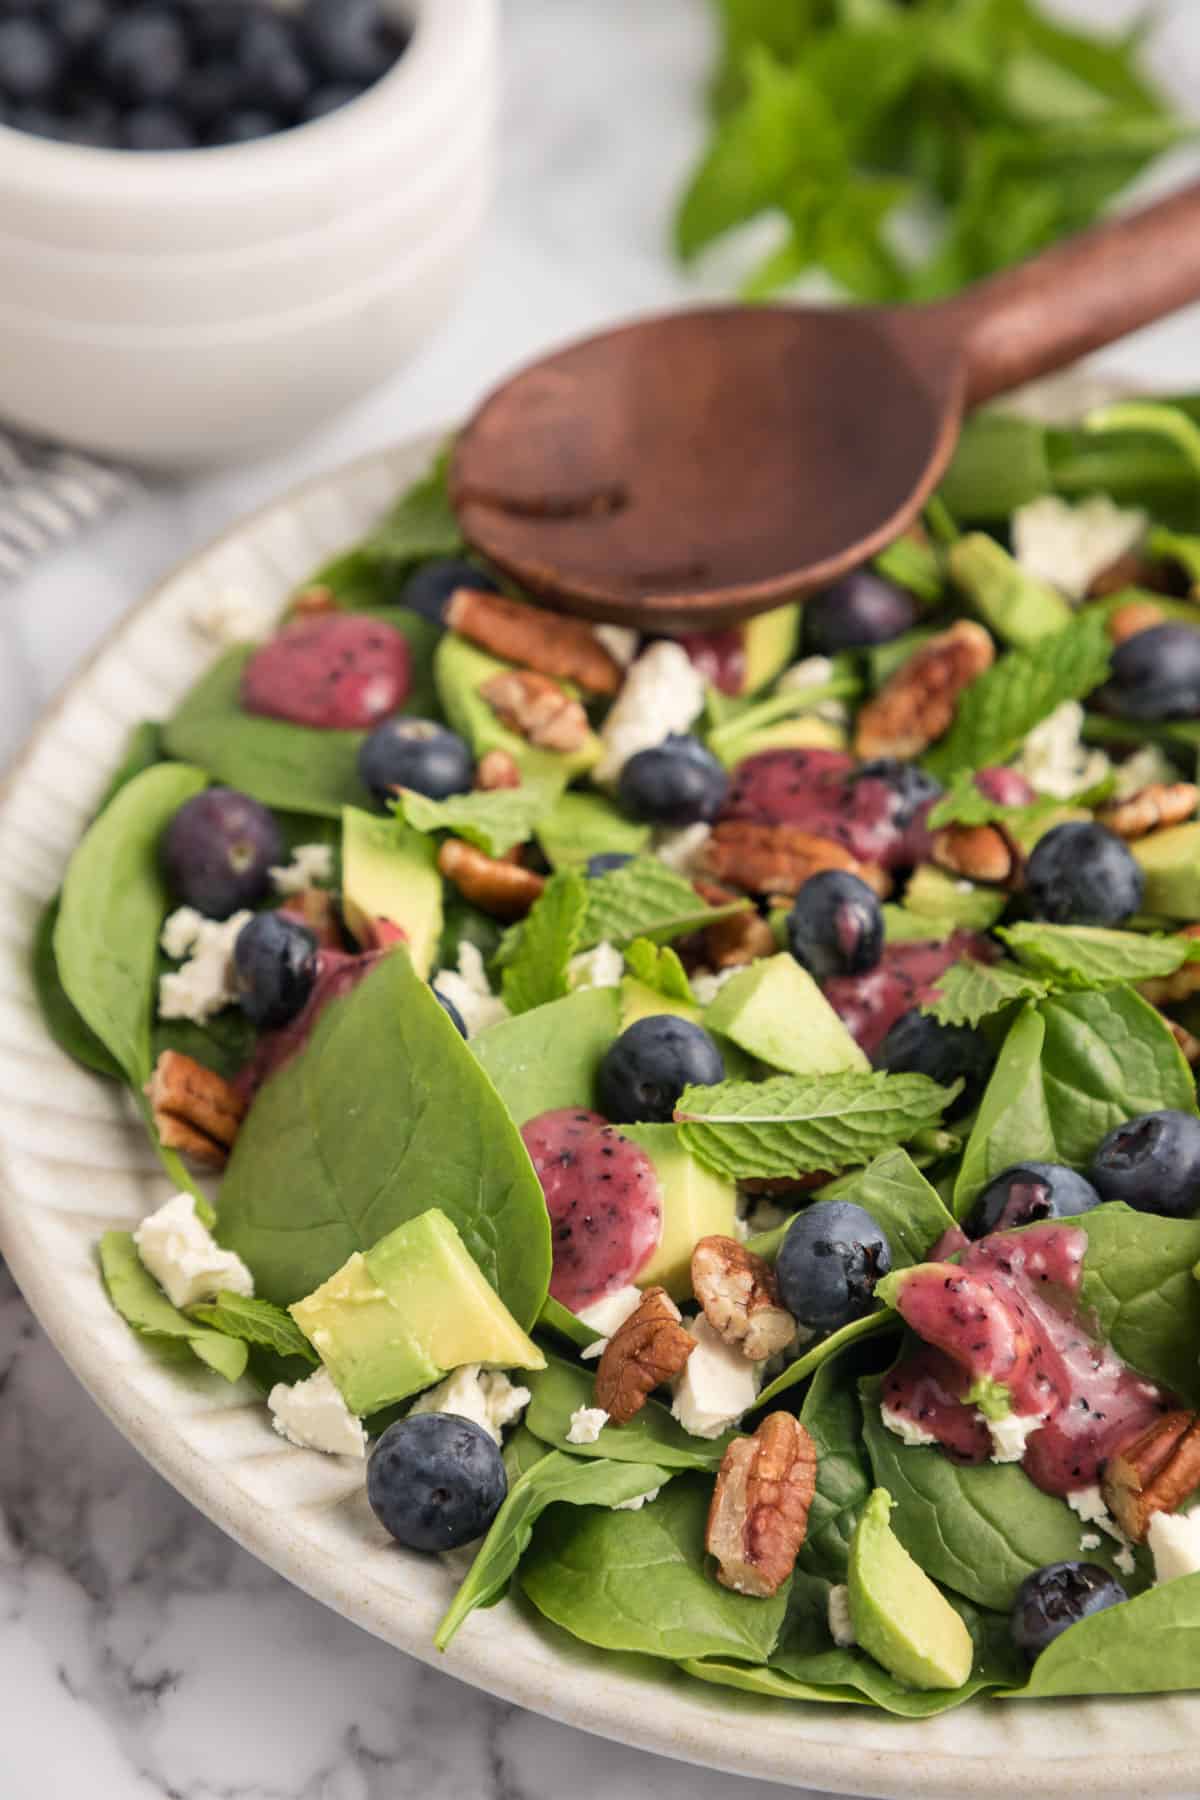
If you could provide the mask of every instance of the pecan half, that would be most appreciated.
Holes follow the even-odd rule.
[[[771,1597],[790,1576],[806,1535],[809,1511],[815,1490],[817,1463],[816,1449],[805,1427],[791,1414],[776,1411],[763,1420],[753,1437],[736,1437],[725,1453],[707,1519],[706,1548],[718,1561],[717,1580],[732,1591],[756,1597]]]
[[[608,1341],[598,1364],[595,1382],[595,1402],[618,1423],[627,1423],[641,1409],[653,1389],[672,1380],[683,1369],[696,1344],[683,1324],[679,1310],[663,1288],[654,1285],[645,1291],[639,1306]]]
[[[508,860],[493,859],[477,848],[461,840],[447,839],[441,846],[438,856],[438,867],[441,874],[455,885],[463,896],[484,911],[507,921],[525,917],[546,886],[543,877]]]
[[[538,747],[561,752],[574,751],[584,743],[588,732],[587,716],[580,702],[568,695],[558,683],[547,676],[525,669],[507,669],[499,672],[480,686],[479,692],[504,725]]]
[[[939,867],[953,874],[984,884],[999,885],[1010,881],[1018,870],[1019,860],[1004,832],[994,825],[970,826],[956,824],[934,832],[932,839],[932,860]]]
[[[1156,830],[1181,823],[1193,816],[1200,801],[1200,788],[1189,782],[1155,783],[1142,789],[1127,799],[1100,809],[1096,815],[1097,821],[1127,841],[1138,840]]]
[[[794,896],[811,876],[825,869],[845,870],[860,877],[882,898],[892,891],[890,876],[877,865],[862,863],[840,844],[789,825],[760,824],[746,821],[727,821],[716,825],[700,856],[705,871],[721,883],[734,883],[748,893]]]
[[[863,758],[916,756],[944,734],[952,724],[960,694],[995,661],[994,643],[986,630],[974,621],[960,620],[916,649],[858,715],[855,750]]]
[[[1169,1005],[1182,1003],[1200,991],[1200,963],[1188,962],[1169,976],[1150,979],[1138,985],[1138,992],[1153,1005],[1160,1008]],[[1200,937],[1200,924],[1194,924],[1183,928],[1177,935],[1193,939]]]
[[[475,788],[479,791],[493,791],[516,788],[522,785],[521,769],[513,756],[507,750],[495,749],[486,753],[478,762],[475,774]]]
[[[344,947],[340,914],[335,896],[326,889],[309,888],[289,897],[278,909],[282,915],[296,919],[313,932],[321,948],[340,949]]]
[[[1107,598],[1130,587],[1161,588],[1164,583],[1164,570],[1162,565],[1136,548],[1124,553],[1094,575],[1086,591],[1086,599]]]
[[[554,678],[571,680],[590,693],[615,695],[623,680],[623,670],[586,622],[544,610],[493,592],[461,588],[452,593],[445,616],[446,626],[505,660]]]
[[[744,966],[760,958],[773,955],[777,947],[771,927],[755,910],[748,909],[717,921],[707,927],[704,933],[705,952],[708,965],[715,970]]]
[[[1200,1418],[1193,1412],[1175,1411],[1166,1413],[1108,1461],[1101,1484],[1105,1504],[1128,1537],[1136,1542],[1144,1541],[1151,1516],[1157,1512],[1173,1512],[1200,1484]]]
[[[783,1306],[772,1266],[732,1238],[716,1235],[700,1239],[693,1250],[691,1265],[692,1290],[709,1323],[727,1344],[737,1346],[750,1361],[762,1361],[790,1346],[796,1334],[796,1321]]]
[[[163,1147],[179,1151],[204,1167],[223,1169],[247,1109],[247,1102],[229,1082],[190,1057],[170,1050],[161,1053],[144,1091],[149,1101],[156,1130]]]
[[[1106,631],[1113,644],[1119,644],[1140,633],[1163,623],[1167,617],[1162,608],[1151,600],[1134,600],[1115,608],[1106,622]]]
[[[333,589],[323,584],[313,584],[299,591],[295,596],[291,604],[290,612],[293,617],[301,618],[323,615],[337,610],[337,600]]]
[[[1194,1068],[1200,1065],[1200,1040],[1178,1021],[1168,1018],[1166,1022],[1177,1044],[1190,1066]]]

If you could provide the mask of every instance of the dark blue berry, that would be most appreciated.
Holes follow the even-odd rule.
[[[1139,909],[1144,891],[1144,875],[1125,842],[1102,826],[1086,822],[1069,822],[1050,830],[1036,843],[1026,866],[1026,887],[1034,916],[1054,923],[1105,926],[1117,925]]]
[[[44,16],[49,29],[72,56],[93,46],[109,21],[109,7],[105,0],[49,0]]]
[[[468,1035],[467,1028],[460,1011],[453,1001],[436,987],[432,990],[436,1000],[446,1013],[461,1036],[466,1039]]]
[[[369,1460],[367,1487],[369,1503],[382,1525],[405,1548],[423,1552],[443,1552],[470,1542],[486,1532],[507,1495],[507,1480],[500,1448],[486,1431],[472,1420],[450,1413],[422,1413],[395,1422],[381,1435]]]
[[[720,763],[695,737],[672,734],[659,746],[639,752],[626,762],[619,777],[618,798],[622,809],[633,818],[666,826],[681,827],[716,819],[728,788],[728,775]]]
[[[61,76],[63,64],[62,49],[49,29],[37,19],[24,17],[0,19],[0,91],[15,102],[35,102],[45,99],[53,92]]]
[[[689,1085],[714,1085],[725,1077],[724,1059],[710,1035],[697,1025],[676,1016],[662,1014],[642,1018],[629,1027],[610,1046],[601,1063],[597,1082],[601,1109],[609,1120],[616,1123],[671,1122],[681,1092]]]
[[[892,1267],[891,1247],[883,1230],[863,1208],[845,1200],[817,1202],[798,1214],[788,1230],[778,1253],[776,1273],[784,1306],[808,1331],[825,1335],[866,1314],[871,1309],[876,1284]]]
[[[837,976],[858,974],[874,968],[880,961],[884,939],[883,913],[876,895],[860,878],[842,871],[828,870],[811,877],[801,887],[786,922],[790,953],[821,983]]]
[[[1122,642],[1112,654],[1112,676],[1098,697],[1104,709],[1133,720],[1156,721],[1200,716],[1200,632],[1185,623],[1164,623],[1139,632]]]
[[[947,1111],[950,1120],[967,1112],[977,1103],[994,1064],[996,1055],[981,1032],[968,1027],[943,1025],[914,1007],[902,1015],[889,1030],[874,1057],[875,1067],[893,1073],[919,1073],[947,1087],[962,1078],[963,1090]]]
[[[1085,1562],[1065,1561],[1045,1566],[1024,1579],[1018,1590],[1011,1617],[1011,1633],[1016,1646],[1033,1660],[1069,1627],[1128,1598],[1125,1590],[1115,1577],[1098,1565]]]
[[[313,78],[309,68],[300,55],[294,31],[286,18],[271,11],[257,9],[246,18],[236,43],[234,57],[240,75],[241,99],[245,104],[284,114],[296,112],[312,89]]]
[[[206,132],[222,115],[237,111],[241,87],[236,66],[232,64],[214,62],[189,69],[182,82],[176,100],[178,106],[195,127]]]
[[[462,738],[433,721],[402,717],[385,721],[368,736],[359,752],[358,765],[362,780],[381,803],[393,799],[401,788],[410,788],[436,801],[471,790],[475,767],[470,749]]]
[[[407,577],[399,596],[400,604],[439,625],[444,624],[445,612],[451,597],[456,590],[463,588],[491,592],[499,592],[498,582],[476,565],[459,558],[444,558],[425,562]]]
[[[312,91],[300,107],[300,117],[303,122],[313,122],[341,109],[360,97],[364,90],[360,84],[339,83],[324,85]]]
[[[121,144],[125,148],[137,151],[176,151],[194,148],[196,144],[195,132],[184,117],[172,107],[160,105],[146,105],[130,109],[122,116],[119,127]]]
[[[189,63],[189,47],[182,25],[172,12],[164,8],[148,7],[115,17],[97,47],[97,71],[101,81],[115,100],[133,105],[168,99],[177,91]]]
[[[628,865],[633,859],[629,853],[613,852],[603,852],[595,854],[588,858],[585,869],[588,878],[596,879]]]
[[[1026,1226],[1043,1220],[1076,1217],[1101,1204],[1101,1197],[1092,1183],[1076,1172],[1062,1165],[1033,1161],[1011,1166],[994,1178],[982,1192],[963,1224],[968,1237],[979,1239],[993,1232]]]
[[[916,765],[893,758],[880,758],[860,765],[853,777],[854,782],[877,781],[889,789],[892,799],[892,819],[901,830],[913,822],[920,810],[939,798],[944,791],[940,783]]]
[[[869,569],[859,569],[807,601],[802,613],[806,649],[813,653],[829,656],[853,649],[890,641],[915,627],[921,611],[913,595]]]
[[[318,972],[319,951],[316,936],[299,921],[269,910],[253,918],[238,935],[234,958],[239,1004],[244,1014],[260,1029],[276,1029],[289,1023],[303,1010],[313,991]]]
[[[272,814],[256,800],[233,789],[214,786],[185,803],[174,816],[164,834],[161,856],[171,895],[209,917],[222,919],[263,899],[270,887],[269,869],[284,862],[282,837]]]
[[[403,39],[387,25],[377,0],[308,0],[301,17],[301,27],[313,61],[329,80],[369,83],[380,78],[395,61],[403,46]]]
[[[184,16],[193,53],[201,57],[213,57],[228,61],[234,58],[242,29],[254,10],[256,0],[188,0]]]
[[[1200,1212],[1200,1119],[1189,1113],[1168,1109],[1137,1116],[1111,1131],[1100,1145],[1088,1174],[1103,1200],[1123,1202],[1139,1211],[1171,1218],[1190,1218]]]
[[[221,114],[213,120],[208,132],[206,141],[213,146],[228,145],[252,142],[271,136],[284,129],[284,121],[277,115],[262,108],[238,107]]]

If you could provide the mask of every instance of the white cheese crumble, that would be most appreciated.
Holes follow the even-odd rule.
[[[739,1349],[727,1345],[702,1314],[687,1324],[696,1346],[673,1385],[672,1416],[692,1435],[707,1439],[716,1438],[755,1404],[761,1379],[761,1369],[742,1355]]]
[[[1125,760],[1115,766],[1113,800],[1120,801],[1130,798],[1146,787],[1158,783],[1173,784],[1178,778],[1178,770],[1160,746],[1150,743],[1140,748]]]
[[[635,754],[660,744],[672,733],[685,732],[704,709],[705,681],[680,645],[664,639],[651,644],[631,665],[621,689],[600,731],[605,752],[592,774],[598,783],[615,783],[625,763]]]
[[[690,876],[698,872],[702,853],[711,835],[711,826],[702,822],[681,829],[661,830],[656,834],[653,848],[655,857],[680,875]]]
[[[1107,496],[1096,496],[1074,506],[1050,494],[1017,509],[1012,520],[1012,541],[1017,563],[1032,575],[1054,586],[1075,603],[1083,599],[1096,576],[1143,542],[1148,522],[1145,512],[1118,508]]]
[[[290,865],[270,868],[269,873],[274,889],[282,896],[297,895],[312,888],[331,884],[334,876],[334,855],[332,847],[326,844],[307,844],[295,847]]]
[[[764,1232],[776,1229],[794,1215],[784,1208],[765,1198],[752,1199],[747,1208],[744,1221],[749,1236],[754,1236]]]
[[[458,946],[457,971],[440,970],[433,982],[434,988],[455,1005],[471,1038],[510,1016],[508,1007],[491,989],[484,966],[482,954],[476,945],[464,939]]]
[[[362,1460],[366,1454],[366,1433],[359,1419],[352,1414],[327,1370],[322,1369],[295,1385],[278,1384],[271,1389],[268,1399],[274,1429],[292,1445],[333,1455],[349,1456]]]
[[[572,990],[590,988],[614,988],[620,986],[624,973],[624,959],[620,951],[609,942],[605,941],[572,958],[568,966],[568,981]]]
[[[698,1004],[708,1006],[725,985],[739,975],[745,973],[744,968],[736,966],[717,972],[699,970],[689,978],[693,994]]]
[[[827,685],[834,676],[834,665],[830,658],[817,655],[802,659],[789,667],[778,679],[775,691],[783,693],[802,693],[805,688],[817,688]],[[843,726],[849,722],[849,709],[844,701],[828,698],[817,703],[811,710],[813,715],[832,725]]]
[[[578,1311],[576,1315],[582,1323],[606,1336],[612,1336],[638,1307],[643,1297],[640,1289],[630,1284],[616,1289]]]
[[[579,1445],[591,1444],[597,1442],[604,1427],[608,1423],[609,1415],[605,1409],[591,1407],[579,1407],[572,1412],[567,1437],[567,1443]]]
[[[1092,1551],[1101,1547],[1102,1541],[1100,1534],[1093,1532],[1084,1532],[1080,1538],[1080,1549],[1084,1551]]]
[[[1200,1571],[1200,1508],[1194,1508],[1186,1514],[1158,1512],[1151,1515],[1148,1531],[1148,1541],[1154,1560],[1156,1586]]]
[[[1113,1559],[1114,1564],[1121,1573],[1131,1577],[1135,1573],[1136,1565],[1132,1549],[1126,1544],[1114,1554]]]
[[[1010,1412],[1005,1418],[995,1419],[979,1414],[989,1431],[992,1447],[990,1460],[994,1463],[1019,1463],[1023,1458],[1029,1437],[1045,1423],[1044,1419],[1036,1415],[1017,1415]]]
[[[609,624],[601,624],[593,626],[593,634],[602,646],[622,668],[627,668],[633,661],[641,640],[640,633],[633,629]]]
[[[613,1504],[610,1510],[623,1510],[636,1511],[657,1498],[661,1491],[661,1487],[656,1487],[643,1494]]]
[[[253,642],[263,639],[273,631],[278,618],[279,607],[276,601],[268,602],[244,588],[229,583],[207,597],[189,614],[189,623],[198,634],[219,645],[229,647],[239,643]]]
[[[134,1242],[143,1265],[163,1289],[174,1306],[182,1308],[213,1299],[223,1290],[252,1298],[255,1289],[252,1274],[238,1255],[220,1247],[206,1226],[196,1216],[194,1196],[181,1192],[143,1220],[134,1233]]]
[[[830,1635],[838,1648],[850,1648],[856,1645],[857,1639],[851,1616],[848,1585],[836,1584],[830,1588],[827,1604],[827,1612]]]
[[[1085,712],[1079,703],[1066,700],[1028,734],[1020,754],[1013,760],[1012,767],[1026,777],[1037,793],[1066,801],[1104,780],[1110,769],[1109,759],[1103,752],[1090,750],[1080,742]]]
[[[1067,1504],[1084,1523],[1102,1523],[1110,1517],[1098,1483],[1087,1487],[1071,1491],[1066,1496]]]
[[[233,959],[237,936],[254,915],[245,910],[224,921],[209,920],[190,907],[177,910],[165,921],[159,942],[167,956],[183,960],[180,968],[160,978],[158,1012],[163,1019],[186,1019],[201,1025],[236,1000]]]
[[[600,1360],[611,1339],[607,1337],[603,1337],[580,1349],[580,1360]]]
[[[922,1447],[935,1445],[939,1442],[934,1434],[926,1430],[916,1421],[883,1405],[881,1409],[881,1421],[885,1427],[910,1447]]]
[[[532,1393],[526,1388],[514,1385],[504,1372],[483,1369],[479,1364],[466,1364],[455,1370],[441,1383],[422,1394],[410,1409],[410,1414],[449,1413],[464,1417],[481,1426],[497,1444],[501,1442],[503,1428],[516,1422],[530,1401]]]

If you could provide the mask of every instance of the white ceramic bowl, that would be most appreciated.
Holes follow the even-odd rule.
[[[311,429],[395,369],[445,313],[464,274],[491,189],[497,53],[497,0],[395,0],[414,27],[413,41],[392,72],[359,100],[314,124],[248,145],[170,154],[138,154],[64,146],[0,127],[0,414],[27,429],[137,461],[186,464],[251,453]]]

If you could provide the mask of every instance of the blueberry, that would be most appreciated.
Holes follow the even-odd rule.
[[[871,1309],[876,1282],[892,1268],[892,1253],[887,1237],[869,1213],[852,1202],[834,1200],[815,1203],[797,1215],[786,1234],[777,1256],[776,1273],[784,1305],[808,1331],[825,1335],[866,1314]]]
[[[225,63],[213,63],[192,67],[185,75],[176,98],[177,106],[196,127],[205,130],[223,115],[237,110],[241,88],[236,66]]]
[[[207,143],[216,146],[253,142],[276,134],[285,128],[284,123],[276,114],[261,108],[237,107],[222,113],[214,119],[207,134]]]
[[[209,917],[221,919],[264,898],[270,886],[269,869],[284,862],[282,836],[272,814],[257,801],[233,789],[214,786],[185,803],[173,817],[162,839],[162,861],[172,896]]]
[[[787,936],[792,955],[821,983],[837,976],[863,973],[879,964],[883,948],[884,928],[882,911],[876,895],[860,878],[842,871],[827,870],[809,878],[801,887],[787,919]]]
[[[921,611],[913,595],[865,567],[852,573],[806,602],[802,616],[806,649],[810,652],[830,656],[846,651],[893,640],[915,627]]]
[[[981,1032],[965,1026],[946,1026],[913,1007],[894,1022],[874,1056],[875,1067],[893,1073],[920,1073],[945,1086],[961,1078],[965,1086],[946,1114],[951,1119],[962,1116],[976,1104],[994,1065],[995,1054]]]
[[[480,1425],[456,1414],[425,1413],[404,1418],[391,1425],[380,1437],[370,1458],[367,1482],[368,1500],[381,1524],[405,1548],[425,1552],[443,1552],[466,1544],[486,1533],[507,1494],[507,1480],[500,1448]]]
[[[238,36],[234,57],[241,79],[241,98],[248,105],[286,114],[297,112],[314,85],[311,72],[300,54],[295,34],[287,18],[270,11],[262,10],[249,13]]]
[[[363,782],[382,803],[394,798],[400,788],[410,788],[436,801],[471,790],[475,766],[470,750],[464,740],[441,725],[422,719],[399,717],[385,721],[368,736],[359,752],[358,766]]]
[[[916,765],[893,758],[880,758],[860,765],[852,777],[856,782],[866,780],[879,781],[889,789],[893,798],[893,821],[902,831],[915,819],[920,810],[939,798],[944,791],[940,783]]]
[[[448,1016],[458,1032],[465,1040],[468,1036],[467,1028],[461,1013],[455,1003],[434,986],[432,990],[435,998]]]
[[[618,801],[625,812],[636,819],[667,826],[681,827],[716,819],[728,788],[728,775],[717,759],[695,737],[672,734],[659,746],[639,752],[626,762],[619,777]]]
[[[303,1009],[312,994],[318,972],[318,943],[315,934],[299,921],[269,910],[258,915],[239,932],[235,948],[234,963],[239,1005],[244,1013],[258,1029],[275,1029],[290,1023]]]
[[[234,58],[242,29],[254,10],[253,0],[190,0],[185,9],[186,26],[193,51],[203,57],[218,58],[228,62]]]
[[[63,56],[61,47],[44,24],[34,18],[18,17],[0,20],[0,91],[16,102],[35,102],[46,98],[53,92],[62,74]]]
[[[1148,722],[1200,716],[1200,631],[1185,624],[1165,623],[1140,632],[1122,642],[1112,654],[1112,678],[1098,696],[1104,708],[1126,718]]]
[[[597,1084],[601,1109],[612,1122],[670,1122],[682,1090],[689,1085],[714,1085],[725,1077],[724,1059],[710,1035],[697,1025],[673,1015],[661,1014],[642,1018],[629,1027],[612,1043],[601,1062]]]
[[[426,562],[409,575],[400,593],[400,604],[439,625],[444,623],[445,610],[453,593],[461,587],[491,592],[500,592],[497,582],[479,567],[462,559],[446,558]]]
[[[138,151],[174,151],[195,148],[196,136],[188,122],[174,108],[161,105],[146,105],[131,109],[123,115],[119,127],[121,144],[128,149]]]
[[[404,42],[387,27],[377,0],[308,0],[301,19],[301,28],[314,63],[330,80],[368,83],[378,80],[396,60]]]
[[[1125,1601],[1128,1596],[1119,1582],[1102,1567],[1087,1562],[1065,1561],[1045,1566],[1024,1579],[1018,1590],[1011,1617],[1011,1631],[1014,1642],[1032,1661],[1068,1628],[1089,1616]]]
[[[596,879],[628,865],[633,859],[629,853],[611,852],[593,854],[586,863],[585,872],[588,878]]]
[[[1121,839],[1099,824],[1071,821],[1049,831],[1037,842],[1027,863],[1026,886],[1035,916],[1054,923],[1106,926],[1117,925],[1138,910],[1144,893],[1144,877],[1133,855]]]
[[[189,61],[189,46],[182,26],[173,13],[161,7],[146,7],[116,17],[101,39],[97,54],[97,70],[100,80],[115,99],[126,104],[160,101],[172,96],[181,83]]]
[[[992,1232],[1024,1226],[1048,1219],[1074,1218],[1101,1204],[1101,1197],[1092,1183],[1076,1172],[1062,1165],[1032,1161],[1010,1167],[995,1177],[982,1192],[963,1224],[968,1237],[979,1239]]]
[[[313,122],[345,107],[360,97],[365,90],[361,84],[347,83],[332,83],[314,89],[300,107],[300,119],[305,122]]]
[[[1088,1174],[1104,1201],[1121,1201],[1142,1212],[1172,1218],[1193,1217],[1200,1209],[1200,1119],[1183,1111],[1167,1109],[1137,1116],[1111,1131],[1101,1143]]]
[[[72,56],[93,45],[109,22],[109,8],[105,0],[50,0],[45,9],[45,19],[50,30]]]

